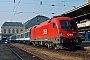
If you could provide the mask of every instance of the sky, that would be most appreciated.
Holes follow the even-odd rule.
[[[78,7],[84,4],[88,3],[88,0],[15,0],[15,3],[14,0],[0,0],[0,28],[4,22],[20,22],[24,23],[28,20],[29,20],[38,15],[41,15],[46,16],[50,18],[54,16],[56,16],[64,13],[65,12],[69,11],[70,10],[74,9],[73,5],[74,6]],[[54,13],[56,14],[51,14]],[[1,32],[1,27],[0,30]],[[52,6],[53,5],[55,6]]]

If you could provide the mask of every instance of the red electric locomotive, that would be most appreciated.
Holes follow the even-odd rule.
[[[71,47],[75,48],[76,45],[81,43],[81,42],[78,36],[78,29],[74,19],[67,17],[55,17],[51,19],[41,23],[40,24],[33,27],[32,27],[30,31],[31,31],[30,34],[30,41],[35,45],[44,45],[50,47],[61,48],[59,47],[67,48],[71,48]]]

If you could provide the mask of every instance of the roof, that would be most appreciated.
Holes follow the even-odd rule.
[[[86,3],[88,4],[85,4],[76,8],[74,5],[74,8],[76,9],[73,9],[67,12],[63,13],[65,15],[63,16],[68,16],[74,18],[76,20],[74,21],[79,21],[80,23],[80,20],[89,19],[90,19],[90,4]]]
[[[24,25],[26,29],[33,26],[45,21],[49,19],[49,18],[45,16],[37,15],[37,16],[31,19],[24,23]]]
[[[3,22],[5,23],[1,26],[22,26],[24,25],[20,22]]]

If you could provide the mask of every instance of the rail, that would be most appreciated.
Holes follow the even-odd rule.
[[[17,56],[20,60],[24,60],[22,57],[11,48],[10,47],[9,45],[6,46]]]

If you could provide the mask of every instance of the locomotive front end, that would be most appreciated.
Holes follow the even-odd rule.
[[[81,41],[79,37],[78,36],[78,29],[76,24],[74,20],[72,19],[65,20],[67,19],[63,20],[60,20],[60,28],[59,32],[60,38],[60,45],[62,45],[64,47],[69,47],[67,48],[71,47],[75,47],[78,43],[80,46],[81,42]]]

